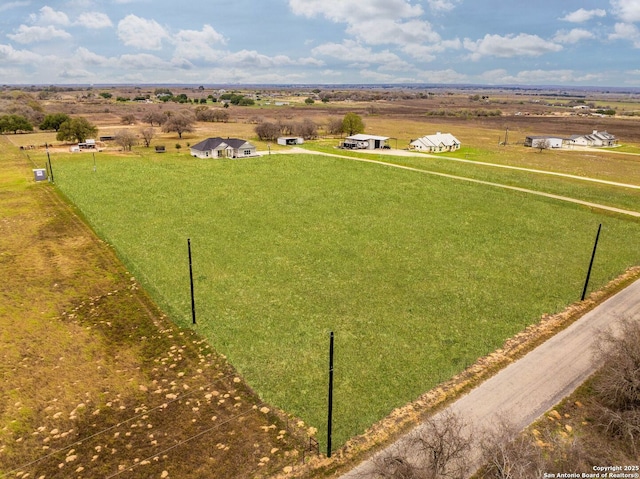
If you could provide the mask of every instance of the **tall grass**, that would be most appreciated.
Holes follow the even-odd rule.
[[[629,219],[596,213],[575,205],[386,167],[312,155],[278,155],[242,160],[207,161],[169,154],[161,157],[98,157],[96,172],[89,157],[64,155],[53,158],[57,185],[77,205],[100,235],[114,246],[125,262],[178,324],[191,323],[186,239],[192,240],[198,330],[234,364],[264,399],[298,416],[325,434],[329,330],[335,332],[334,446],[339,444],[500,345],[505,339],[546,313],[552,313],[579,299],[598,223],[604,224],[592,279],[594,289],[640,261],[640,223]]]

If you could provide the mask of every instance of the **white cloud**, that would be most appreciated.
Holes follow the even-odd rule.
[[[623,22],[628,23],[640,22],[640,0],[611,0],[610,2],[612,6],[614,12]]]
[[[112,65],[113,67],[113,60],[103,56],[94,53],[83,47],[79,47],[74,54],[74,58],[81,64],[85,65],[102,66],[102,67]]]
[[[519,56],[539,56],[546,53],[562,51],[563,47],[561,45],[551,42],[545,40],[536,35],[524,34],[503,36],[487,34],[483,39],[475,41],[469,39],[465,39],[463,44],[466,49],[472,52],[471,57],[474,60],[478,60],[483,57],[488,56],[493,56],[505,58],[509,58]]]
[[[554,41],[559,43],[574,44],[578,43],[581,41],[595,38],[595,36],[592,32],[582,29],[573,29],[569,32],[563,31],[558,31],[554,37]]]
[[[114,27],[111,20],[108,15],[99,12],[91,13],[86,12],[79,15],[77,20],[74,23],[75,26],[81,26],[87,28],[94,29]]]
[[[454,50],[458,50],[462,48],[462,42],[458,39],[440,41],[439,43],[431,45],[406,45],[402,47],[402,51],[418,61],[429,62],[433,61],[437,58],[436,54],[441,53],[449,49]]]
[[[596,17],[606,17],[606,11],[602,9],[587,10],[583,8],[578,9],[578,10],[568,14],[560,20],[562,20],[573,23],[583,23],[588,21]]]
[[[18,29],[16,33],[6,35],[11,39],[19,43],[24,44],[47,41],[57,39],[68,39],[72,37],[68,32],[56,28],[52,26],[45,27],[37,26],[30,27],[22,24]]]
[[[484,72],[480,77],[483,81],[492,84],[536,84],[540,85],[547,84],[576,83],[584,83],[595,82],[601,79],[601,76],[596,74],[579,74],[570,69],[558,70],[535,70],[521,71],[515,74],[510,74],[503,68]]]
[[[634,48],[640,48],[640,31],[637,26],[627,23],[617,23],[614,28],[615,32],[609,35],[609,40],[624,40],[632,42]]]
[[[49,26],[52,25],[67,26],[71,23],[68,16],[63,12],[54,10],[48,6],[44,6],[39,10],[39,14],[31,14],[30,19],[32,23],[40,25],[45,25]]]
[[[396,44],[400,45],[421,43],[426,42],[439,42],[440,36],[434,32],[428,22],[413,20],[406,22],[401,22],[388,19],[376,19],[351,24],[346,31],[365,42],[373,45],[390,44]]]
[[[445,70],[423,71],[418,74],[417,79],[422,82],[427,83],[434,83],[451,84],[468,82],[469,78],[467,75],[459,73],[451,69]]]
[[[40,63],[43,59],[43,57],[37,54],[27,50],[16,50],[10,45],[6,45],[0,44],[0,64],[5,65],[30,65]]]
[[[139,54],[126,54],[121,56],[118,60],[119,67],[130,70],[154,70],[159,69],[163,70],[172,68],[172,64],[154,55],[143,53]]]
[[[154,20],[149,20],[130,14],[123,19],[118,23],[117,32],[120,39],[125,45],[134,47],[139,49],[154,50],[160,50],[162,47],[162,41],[170,38],[168,32],[159,24]]]
[[[226,39],[219,33],[209,25],[205,25],[201,31],[191,30],[181,30],[175,37],[176,48],[174,53],[174,57],[181,57],[194,60],[199,59],[214,61],[220,58],[221,53],[211,47],[215,44],[226,44]]]
[[[428,0],[428,2],[430,9],[436,12],[448,12],[454,10],[461,0]]]
[[[405,0],[289,0],[290,7],[294,14],[308,17],[323,16],[329,20],[338,23],[343,23],[347,25],[347,33],[365,43],[373,45],[394,44],[398,45],[417,44],[427,42],[438,42],[441,38],[432,28],[429,22],[419,19],[425,12],[420,5],[413,5]]]
[[[312,55],[328,56],[345,62],[353,66],[358,66],[365,68],[372,64],[385,66],[387,68],[393,68],[401,70],[407,70],[412,68],[412,65],[403,60],[397,55],[388,51],[379,52],[375,52],[351,40],[348,40],[340,44],[336,43],[329,43],[318,46],[312,50]]]
[[[10,10],[16,8],[27,6],[30,4],[30,1],[14,1],[12,2],[7,2],[1,5],[0,6],[0,12],[2,12]]]
[[[334,22],[353,23],[364,20],[387,18],[394,19],[416,17],[423,14],[423,9],[418,5],[412,5],[405,0],[388,0],[384,1],[378,0],[289,0],[290,7],[294,14],[310,17],[321,15]]]

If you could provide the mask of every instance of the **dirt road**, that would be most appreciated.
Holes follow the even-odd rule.
[[[526,427],[572,392],[592,374],[597,367],[593,360],[593,352],[598,339],[598,332],[610,328],[616,331],[624,317],[640,321],[640,280],[636,282],[609,299],[564,330],[519,360],[513,363],[441,412],[436,418],[447,411],[459,414],[467,424],[472,425],[476,444],[483,431],[491,430],[501,420],[505,419],[520,430]],[[362,479],[371,477],[372,463],[369,459],[341,478],[344,479]],[[380,455],[392,450],[409,451],[406,437],[379,453]],[[479,466],[478,447],[474,447],[475,456],[467,458],[470,472],[474,472]]]

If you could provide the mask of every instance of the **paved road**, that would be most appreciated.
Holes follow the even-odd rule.
[[[598,339],[598,332],[610,328],[616,330],[623,318],[632,318],[640,322],[640,279],[602,304],[525,356],[507,367],[450,406],[448,410],[461,416],[467,424],[472,424],[476,439],[483,430],[491,430],[500,418],[505,418],[518,429],[523,429],[553,407],[572,392],[594,372],[597,366],[593,361],[593,349]],[[366,461],[347,474],[343,475],[341,479],[362,479],[371,477],[371,461]],[[403,451],[407,449],[405,437],[380,453],[396,447]],[[480,465],[477,457],[466,459],[474,472]]]

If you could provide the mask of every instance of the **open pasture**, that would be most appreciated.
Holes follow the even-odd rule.
[[[317,429],[322,442],[325,438],[329,330],[336,333],[334,445],[339,444],[502,344],[505,339],[546,313],[552,313],[579,299],[598,223],[604,224],[590,289],[597,288],[639,261],[640,224],[635,220],[592,212],[585,208],[541,198],[386,167],[312,155],[274,155],[251,159],[207,162],[182,155],[112,156],[97,154],[96,172],[90,155],[53,155],[57,184],[107,242],[111,243],[129,268],[177,323],[187,326],[191,320],[187,250],[187,237],[192,240],[198,331],[225,355],[264,399],[300,417]]]

